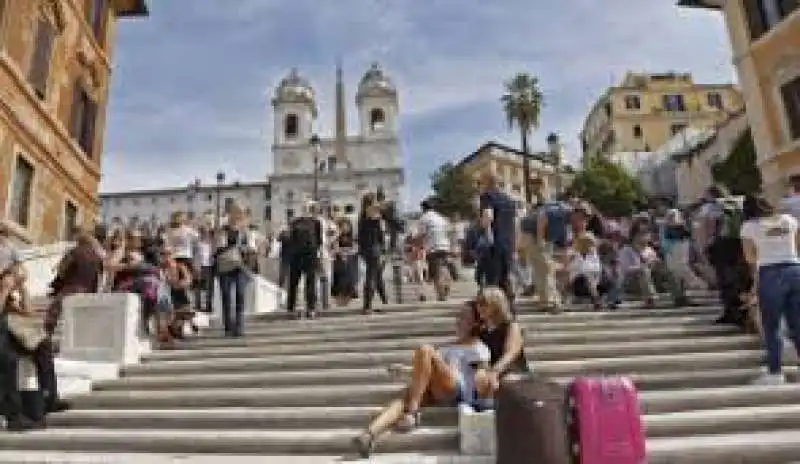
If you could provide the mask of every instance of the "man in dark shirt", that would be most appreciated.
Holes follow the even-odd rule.
[[[316,273],[318,269],[320,248],[323,241],[321,222],[311,214],[318,205],[314,202],[308,202],[303,215],[294,219],[290,224],[289,233],[289,276],[287,302],[287,310],[290,314],[295,315],[297,289],[301,277],[304,277],[306,308],[306,314],[308,318],[316,317],[317,283]]]
[[[491,235],[492,239],[490,265],[486,275],[487,285],[493,285],[501,287],[509,298],[513,300],[513,294],[509,278],[515,245],[516,221],[516,208],[515,203],[510,196],[498,188],[498,179],[492,174],[487,172],[482,175],[480,181],[481,192],[480,197],[480,208],[483,221],[491,224]]]

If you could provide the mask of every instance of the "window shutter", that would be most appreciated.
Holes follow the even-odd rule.
[[[55,33],[53,26],[48,20],[41,18],[38,22],[35,47],[29,72],[29,82],[38,96],[42,99],[46,98],[47,84],[49,77],[50,67],[52,55],[52,50]]]
[[[748,27],[750,34],[751,41],[755,41],[760,37],[768,30],[768,26],[762,4],[761,3],[762,0],[744,0],[743,3],[745,15],[748,23]]]
[[[779,12],[782,18],[789,16],[792,12],[800,8],[800,0],[778,0],[778,4]]]
[[[788,122],[790,135],[792,140],[800,139],[800,76],[791,82],[784,85],[781,89],[782,98]]]
[[[108,13],[108,0],[90,0],[90,7],[87,12],[87,19],[91,26],[97,42],[101,45],[103,45],[103,40],[106,27],[106,21]]]
[[[73,88],[73,97],[70,120],[70,134],[74,140],[79,141],[82,128],[82,124],[85,102],[84,94],[80,84],[76,82]]]
[[[95,132],[97,112],[97,104],[87,96],[85,96],[83,118],[83,125],[81,135],[81,145],[88,158],[93,158],[94,152],[95,136]]]

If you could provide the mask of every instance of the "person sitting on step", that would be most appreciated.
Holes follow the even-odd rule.
[[[411,430],[420,424],[420,406],[439,404],[454,405],[475,402],[475,374],[477,370],[488,368],[491,355],[489,348],[480,341],[479,335],[481,331],[479,314],[477,304],[471,300],[457,316],[456,339],[453,343],[436,348],[431,345],[423,345],[414,352],[410,366],[392,365],[389,370],[394,375],[410,375],[410,381],[398,398],[392,400],[361,434],[353,439],[354,446],[359,454],[365,458],[371,454],[377,439],[392,427],[404,431]]]
[[[509,374],[525,374],[530,371],[524,349],[524,341],[521,328],[514,320],[504,291],[498,287],[487,287],[478,297],[476,302],[482,328],[479,335],[480,340],[490,349],[490,363],[486,369],[479,369],[476,373],[476,384],[477,392],[480,398],[493,398],[503,378]]]

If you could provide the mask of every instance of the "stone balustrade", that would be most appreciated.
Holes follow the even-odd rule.
[[[27,288],[30,295],[36,297],[47,295],[50,290],[49,286],[55,276],[57,267],[64,255],[73,245],[71,242],[60,242],[53,244],[29,249],[21,250],[23,262],[23,266],[27,274]]]

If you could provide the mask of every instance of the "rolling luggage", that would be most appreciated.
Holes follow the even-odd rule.
[[[623,377],[610,378],[593,377],[574,379],[569,388],[569,403],[571,407],[573,450],[577,457],[576,464],[646,464],[645,438],[640,413],[638,394],[635,386],[630,379]]]
[[[572,458],[568,433],[566,391],[563,386],[534,375],[528,375],[505,379],[496,395],[495,413],[496,447],[496,464],[570,464]]]

